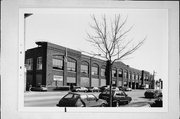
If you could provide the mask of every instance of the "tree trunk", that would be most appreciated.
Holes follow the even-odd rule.
[[[112,65],[111,60],[109,60],[107,61],[106,70],[106,75],[107,79],[105,79],[109,82],[106,84],[110,86],[110,87],[109,91],[110,89],[109,102],[109,106],[112,107]]]

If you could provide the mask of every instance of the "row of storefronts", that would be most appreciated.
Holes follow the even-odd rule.
[[[106,61],[92,57],[84,55],[80,52],[75,50],[63,47],[59,45],[54,44],[47,42],[36,42],[38,47],[30,49],[25,52],[26,74],[26,84],[27,88],[30,85],[34,87],[38,86],[43,85],[50,89],[51,88],[67,86],[72,85],[76,86],[89,87],[97,87],[104,86],[109,84],[109,82],[106,78]],[[135,89],[139,88],[144,85],[148,85],[149,88],[152,79],[152,75],[146,71],[133,68],[127,65],[122,62],[114,62],[112,70],[112,84],[115,86],[127,86]]]

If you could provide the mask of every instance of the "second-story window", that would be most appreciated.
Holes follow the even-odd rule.
[[[68,71],[72,71],[75,72],[76,71],[75,68],[76,70],[76,66],[75,62],[67,62],[67,69]]]
[[[119,70],[118,72],[118,76],[120,77],[124,76],[122,74],[122,70]]]
[[[58,69],[63,70],[63,60],[61,59],[53,59],[53,69]]]
[[[91,71],[92,69],[91,74],[94,75],[99,75],[99,70],[98,72],[99,69],[97,64],[93,64],[92,68]]]
[[[42,57],[38,57],[37,60],[37,70],[42,70]]]
[[[116,77],[117,75],[116,70],[112,70],[112,77]]]
[[[124,72],[124,78],[127,78],[127,72]]]
[[[138,75],[136,75],[136,80],[138,80]]]
[[[134,74],[132,74],[132,80],[134,80]]]
[[[33,70],[33,59],[31,58],[27,59],[26,60],[26,69],[29,70]]]
[[[62,70],[63,70],[63,57],[59,55],[53,55],[52,64],[53,69]]]
[[[88,65],[82,64],[81,67],[81,73],[89,74],[88,73]]]
[[[101,76],[105,76],[105,68],[102,68],[101,71]]]
[[[131,74],[129,72],[128,79],[131,79]]]
[[[76,61],[74,59],[68,58],[67,67],[68,72],[69,71],[76,72]]]

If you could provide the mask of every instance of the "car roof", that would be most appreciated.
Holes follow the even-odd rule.
[[[112,89],[113,92],[125,92],[121,90],[120,90]],[[107,91],[111,91],[108,89],[104,90]]]
[[[67,93],[70,94],[83,95],[95,95],[92,93],[87,93],[89,94],[82,92],[71,92]]]

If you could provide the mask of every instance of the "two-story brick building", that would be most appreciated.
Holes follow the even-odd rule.
[[[43,85],[50,89],[58,87],[68,86],[72,84],[76,86],[91,87],[95,87],[104,86],[109,84],[109,82],[106,78],[105,74],[106,68],[106,61],[85,55],[78,51],[47,42],[37,42],[35,43],[39,46],[38,47],[30,49],[25,52],[25,60],[27,73],[26,76],[26,82],[27,88],[30,84],[34,87],[38,86]],[[112,84],[116,86],[128,86],[134,89],[138,88],[143,85],[148,85],[151,79],[151,74],[148,72],[143,70],[139,70],[131,67],[127,65],[122,62],[115,62],[112,69]]]

